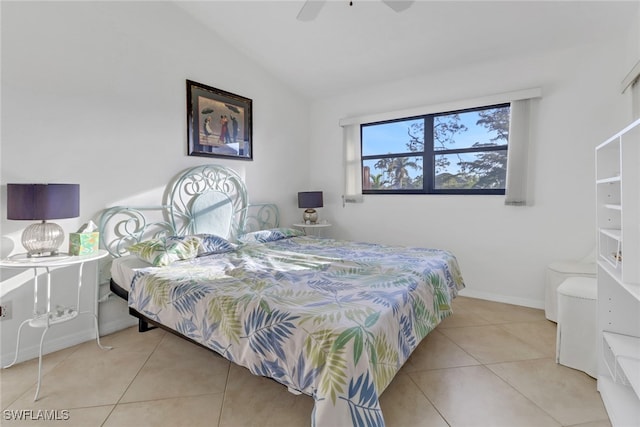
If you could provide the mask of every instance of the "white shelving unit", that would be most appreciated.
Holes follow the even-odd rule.
[[[613,427],[640,426],[640,119],[596,147],[596,198],[597,202],[598,280],[598,387]]]

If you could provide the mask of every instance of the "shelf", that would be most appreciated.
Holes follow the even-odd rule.
[[[598,241],[598,251],[600,258],[610,264],[613,269],[617,272],[623,260],[621,235],[621,231],[616,229],[600,229],[600,235]],[[622,273],[618,272],[619,276]]]
[[[640,284],[624,283],[620,285],[628,292],[637,300],[640,301]]]
[[[640,303],[640,284],[635,283],[623,282],[622,280],[620,268],[615,268],[606,260],[601,256],[601,260],[597,264],[604,269],[608,275],[615,280],[617,285],[623,289],[633,298]]]
[[[71,309],[69,310],[64,310],[67,311],[63,314],[58,315],[57,313],[44,314],[34,318],[29,321],[30,326],[38,328],[42,328],[67,321],[77,317],[78,313],[76,310]]]
[[[612,362],[615,366],[608,366],[614,381],[619,377],[623,377],[622,383],[631,386],[637,396],[640,397],[640,338],[608,332],[603,332],[603,338],[610,349],[614,360],[608,360],[605,358],[606,363]]]
[[[619,229],[612,229],[602,228],[598,231],[604,235],[618,241],[621,241],[621,230]]]
[[[599,376],[598,381],[598,390],[599,390],[609,416],[613,427],[619,427],[637,426],[640,419],[640,402],[638,398],[630,387],[617,384],[607,377],[603,376]]]
[[[621,270],[619,267],[620,264],[614,266],[608,259],[601,255],[599,255],[600,260],[598,264],[620,285],[622,280],[621,274]]]
[[[605,184],[618,183],[622,180],[621,179],[619,175],[615,176],[599,179],[595,182],[598,184]]]

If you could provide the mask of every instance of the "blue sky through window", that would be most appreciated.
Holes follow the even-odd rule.
[[[379,155],[408,152],[407,144],[410,140],[408,133],[412,124],[420,123],[423,119],[414,119],[402,121],[392,122],[373,125],[363,126],[362,131],[362,156],[375,155]],[[467,127],[466,131],[455,135],[455,143],[445,148],[467,148],[473,146],[475,142],[486,143],[490,143],[492,138],[496,136],[495,132],[489,132],[484,126],[476,124],[480,117],[477,111],[471,111],[467,112],[459,113],[460,122]],[[441,119],[446,121],[446,116],[442,116]],[[437,145],[435,149],[443,149]],[[502,144],[506,143],[501,141]]]

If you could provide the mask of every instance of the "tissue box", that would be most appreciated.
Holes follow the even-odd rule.
[[[72,255],[90,255],[98,252],[99,248],[99,232],[88,232],[84,233],[69,233],[69,253]]]

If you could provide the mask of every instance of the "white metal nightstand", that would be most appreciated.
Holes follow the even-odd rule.
[[[323,228],[331,227],[333,225],[329,223],[324,222],[326,223],[307,224],[303,223],[297,223],[293,224],[293,226],[298,228],[302,228],[305,233],[305,234],[310,235],[320,236],[320,233]],[[308,230],[312,230],[313,231],[308,231]]]
[[[33,317],[22,322],[18,328],[15,357],[13,361],[3,368],[8,368],[16,363],[18,356],[21,330],[26,324],[35,328],[44,328],[40,341],[39,351],[38,380],[34,401],[38,399],[41,383],[42,349],[45,336],[50,326],[72,320],[81,314],[91,314],[94,319],[97,346],[105,351],[112,348],[101,345],[98,324],[98,304],[97,291],[94,304],[91,311],[80,311],[80,296],[82,285],[82,271],[85,263],[96,261],[108,255],[107,250],[99,250],[96,254],[77,256],[62,254],[57,256],[37,258],[29,258],[23,253],[0,261],[0,268],[33,269],[34,275],[34,294]],[[65,268],[74,265],[78,265],[77,298],[76,307],[58,307],[53,311],[51,307],[51,271],[58,268]],[[38,269],[43,269],[46,273],[47,295],[45,311],[40,311],[38,296]]]

